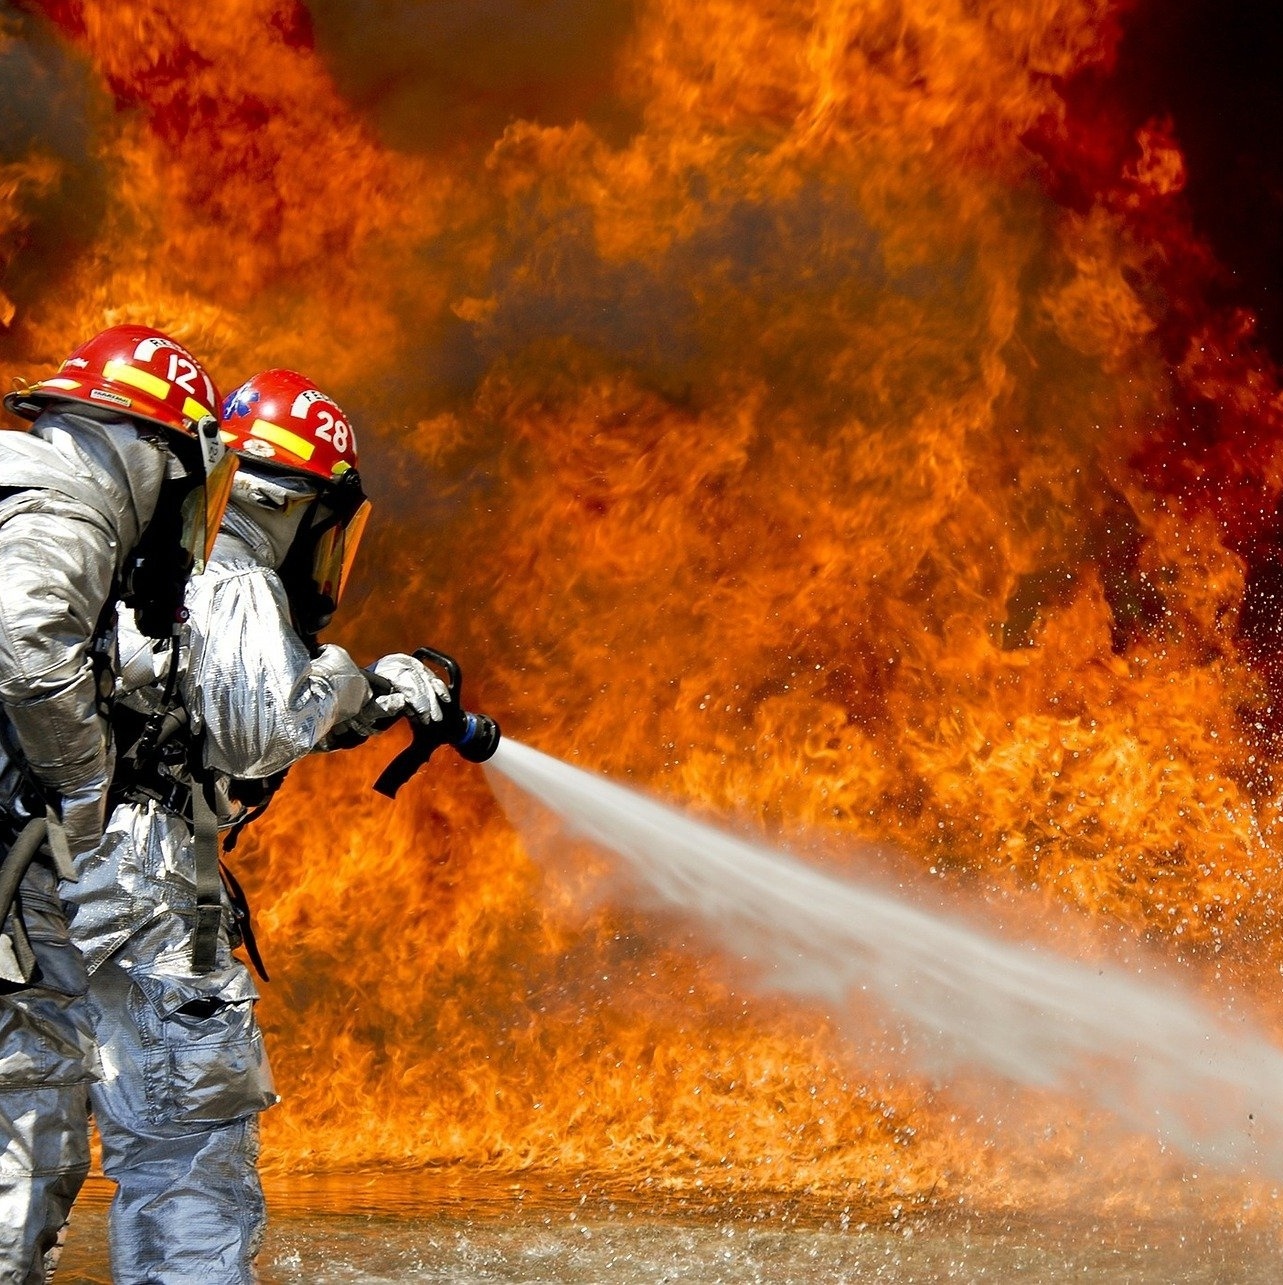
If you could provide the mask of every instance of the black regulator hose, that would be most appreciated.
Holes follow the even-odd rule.
[[[27,822],[0,863],[0,928],[4,925],[14,905],[22,879],[40,852],[47,836],[47,822],[43,816]],[[12,932],[15,957],[25,980],[30,980],[35,968],[35,958],[20,914],[15,914]]]

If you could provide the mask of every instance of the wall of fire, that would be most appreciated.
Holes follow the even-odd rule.
[[[0,374],[45,372],[94,328],[128,319],[170,329],[204,358],[225,389],[267,364],[300,368],[334,393],[362,430],[363,471],[378,506],[351,600],[333,635],[363,660],[427,641],[458,654],[480,707],[523,742],[777,839],[822,846],[839,869],[844,838],[876,839],[901,853],[890,876],[1107,953],[1151,948],[1209,990],[1247,994],[1277,1026],[1280,633],[1278,307],[1278,161],[1258,124],[1278,115],[1266,30],[1202,7],[1101,0],[391,0],[217,0],[7,0],[0,16]],[[773,1193],[882,1210],[906,1199],[1017,1201],[1081,1136],[1068,1106],[1028,1172],[939,1083],[908,1073],[876,1034],[762,994],[689,926],[618,904],[585,904],[571,875],[533,865],[474,767],[437,761],[392,806],[368,789],[389,748],[305,763],[238,854],[274,977],[262,1005],[285,1103],[266,1119],[266,1158],[275,1170],[435,1166],[584,1179],[647,1197]]]

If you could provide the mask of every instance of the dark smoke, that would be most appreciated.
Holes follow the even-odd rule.
[[[613,83],[615,56],[632,28],[636,0],[394,0],[309,0],[317,46],[345,97],[369,114],[387,143],[401,150],[430,151],[489,142],[516,118],[553,126],[583,119],[608,136],[626,135],[633,126],[632,116]]]
[[[866,317],[903,299],[953,312],[966,311],[965,283],[970,277],[967,259],[889,272],[877,234],[841,185],[811,177],[787,200],[715,199],[696,189],[690,198],[700,209],[700,227],[648,259],[608,260],[598,252],[588,212],[581,208],[551,210],[535,206],[509,223],[508,252],[494,263],[486,292],[498,303],[482,334],[482,345],[493,357],[518,355],[526,346],[566,339],[609,363],[621,363],[672,400],[687,401],[699,388],[710,392],[727,371],[780,389],[790,402],[815,389],[807,411],[813,422],[827,424],[851,413],[851,391],[846,381],[834,381],[828,373],[847,340],[837,324],[820,336],[788,326],[787,317],[832,311],[847,317]],[[916,405],[936,391],[916,386],[899,390]]]
[[[64,44],[40,17],[0,0],[0,165],[17,177],[14,212],[0,236],[0,287],[20,321],[23,309],[55,285],[82,249],[94,239],[107,204],[107,176],[93,149],[97,130],[111,108],[88,65]],[[26,166],[47,158],[56,163],[48,178],[36,178]]]
[[[1143,0],[1127,18],[1117,64],[1110,77],[1112,88],[1128,109],[1132,128],[1148,120],[1168,118],[1189,169],[1185,193],[1196,230],[1209,242],[1229,277],[1219,286],[1222,301],[1248,307],[1258,316],[1260,334],[1276,359],[1283,358],[1283,76],[1283,26],[1277,4],[1252,0],[1227,5],[1211,0]]]
[[[1128,20],[1112,81],[1134,124],[1167,119],[1186,159],[1187,177],[1183,195],[1195,234],[1209,246],[1217,269],[1207,275],[1202,297],[1223,312],[1245,308],[1254,315],[1254,330],[1240,358],[1245,379],[1250,371],[1277,380],[1277,363],[1283,359],[1283,92],[1283,31],[1277,5],[1253,0],[1227,5],[1210,0],[1142,0]],[[1283,510],[1270,484],[1268,459],[1281,426],[1259,411],[1244,421],[1231,402],[1216,404],[1189,389],[1153,458],[1190,501],[1216,510],[1231,546],[1247,564],[1237,642],[1267,683],[1267,704],[1252,717],[1263,761],[1283,756]],[[1257,786],[1267,792],[1274,788],[1267,772]]]

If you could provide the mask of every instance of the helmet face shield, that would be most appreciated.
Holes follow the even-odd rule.
[[[232,452],[224,452],[205,475],[203,485],[196,485],[182,503],[182,546],[191,560],[193,575],[202,572],[211,554],[231,494],[233,481],[240,461]]]
[[[371,510],[370,502],[363,497],[345,521],[340,515],[336,515],[318,531],[313,559],[313,580],[319,592],[337,608],[342,599]]]

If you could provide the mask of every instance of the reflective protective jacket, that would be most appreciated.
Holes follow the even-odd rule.
[[[206,570],[189,583],[186,602],[189,614],[180,655],[178,688],[203,765],[215,774],[225,822],[233,815],[226,802],[229,779],[266,779],[322,746],[329,733],[358,714],[371,696],[367,678],[344,649],[329,644],[313,659],[290,623],[288,600],[266,544],[243,515],[230,510]],[[145,926],[167,922],[165,951],[186,952],[197,895],[192,823],[185,815],[158,802],[135,799],[114,808],[102,846],[77,864],[79,882],[63,891],[76,907],[71,933],[92,971]],[[121,612],[119,700],[143,710],[156,707],[165,682],[169,653],[128,626],[129,612]]]
[[[92,849],[101,834],[111,762],[109,735],[100,710],[99,678],[93,654],[96,635],[102,639],[100,665],[109,668],[110,604],[123,568],[151,517],[170,458],[162,446],[143,440],[128,421],[97,418],[61,407],[44,411],[29,432],[0,430],[0,810],[22,819],[22,763],[47,793],[60,799],[61,824],[51,817],[51,840],[55,853],[63,853],[62,837],[72,855]]]

